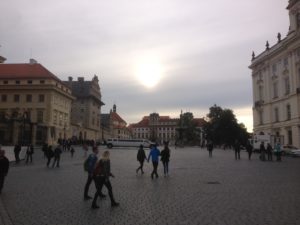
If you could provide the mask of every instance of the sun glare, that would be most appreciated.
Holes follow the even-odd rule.
[[[160,63],[152,59],[146,59],[144,60],[140,60],[137,65],[136,68],[136,75],[137,79],[141,82],[141,84],[148,88],[152,88],[156,86],[159,82],[161,80],[162,74],[162,69]]]

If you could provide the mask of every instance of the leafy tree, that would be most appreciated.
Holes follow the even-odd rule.
[[[177,139],[180,143],[181,144],[194,144],[198,143],[199,145],[199,130],[197,129],[197,125],[195,121],[194,122],[194,117],[192,113],[191,112],[187,112],[180,115],[180,117],[177,132],[178,130],[178,134]]]
[[[243,144],[245,144],[249,136],[245,127],[243,124],[238,124],[236,117],[231,109],[223,109],[219,106],[215,105],[210,107],[210,111],[207,115],[209,120],[207,124],[206,123],[204,128],[207,140],[212,140],[215,144],[219,145],[223,144],[227,145],[232,146],[235,140],[239,140]]]

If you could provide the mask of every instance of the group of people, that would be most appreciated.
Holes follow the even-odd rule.
[[[137,161],[139,161],[140,165],[136,170],[136,173],[138,173],[140,169],[141,170],[141,174],[144,174],[143,168],[144,162],[146,159],[148,163],[149,162],[151,157],[152,164],[153,166],[153,170],[151,174],[151,178],[153,179],[155,174],[156,179],[157,178],[158,178],[157,168],[158,168],[159,161],[159,157],[160,157],[163,165],[164,171],[164,176],[168,176],[169,170],[170,150],[168,146],[168,142],[164,142],[164,149],[160,152],[156,145],[152,145],[147,159],[143,146],[143,145],[140,146],[137,155]]]
[[[276,161],[281,161],[281,147],[280,143],[276,143],[274,147],[274,151],[270,143],[267,144],[267,146],[266,148],[264,142],[261,142],[260,147],[260,157],[259,157],[261,161],[266,161],[266,154],[267,156],[267,161],[273,161],[273,150],[276,156]]]
[[[97,205],[97,201],[98,197],[103,198],[107,197],[102,193],[102,187],[104,186],[107,188],[111,203],[111,207],[115,207],[119,206],[119,203],[115,201],[113,194],[111,182],[110,184],[110,177],[114,177],[115,176],[111,173],[110,160],[110,155],[109,151],[104,151],[100,160],[98,160],[98,156],[97,156],[99,152],[98,148],[94,145],[92,154],[90,154],[87,158],[84,163],[84,168],[88,175],[84,190],[84,200],[88,200],[93,198],[88,195],[89,187],[93,180],[96,188],[96,191],[94,195],[91,207],[92,209],[96,209],[100,207]]]
[[[281,161],[281,147],[280,143],[276,143],[274,147],[275,152],[269,142],[267,145],[267,147],[266,148],[264,142],[261,142],[259,152],[260,150],[260,154],[259,159],[263,161],[269,160],[267,161],[273,161],[273,153],[275,153],[277,161]],[[240,160],[240,154],[242,147],[239,141],[237,140],[236,140],[233,146],[234,151],[236,160]],[[248,154],[248,159],[251,160],[251,158],[253,151],[253,147],[250,142],[247,142],[246,146],[245,147]],[[207,145],[206,146],[209,153],[209,157],[212,157],[213,145],[212,141],[208,141]],[[267,160],[266,158],[267,155]]]
[[[47,159],[47,161],[46,166],[49,167],[52,159],[53,158],[52,168],[56,166],[57,167],[59,167],[61,153],[62,153],[61,145],[57,145],[53,150],[51,145],[44,144],[42,148],[43,153],[44,151],[44,155]]]

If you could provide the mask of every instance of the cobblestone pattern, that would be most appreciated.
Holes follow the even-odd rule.
[[[87,225],[102,224],[131,225],[135,224],[168,225],[192,225],[197,224],[206,225],[300,225],[300,219],[300,158],[291,158],[285,157],[282,162],[262,162],[258,160],[258,155],[254,155],[251,161],[247,160],[246,152],[242,152],[242,160],[235,161],[233,151],[214,150],[213,157],[209,159],[207,150],[196,148],[171,149],[170,177],[163,177],[161,163],[159,167],[160,178],[151,180],[150,176],[152,165],[145,163],[145,175],[136,175],[135,170],[138,166],[135,149],[111,149],[112,172],[117,176],[111,180],[116,200],[121,203],[119,208],[111,208],[109,198],[99,200],[99,209],[91,210],[91,201],[83,201],[83,190],[86,179],[82,164],[84,160],[82,151],[76,147],[75,157],[71,159],[69,153],[63,153],[60,168],[45,168],[46,162],[41,153],[34,154],[34,164],[13,166],[10,171],[0,198],[13,225],[43,225],[70,224]],[[91,184],[90,195],[94,195],[95,189]],[[103,193],[107,193],[105,187]]]

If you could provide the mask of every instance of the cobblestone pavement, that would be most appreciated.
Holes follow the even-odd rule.
[[[246,152],[242,152],[242,159],[237,162],[234,158],[234,153],[230,150],[213,150],[213,158],[209,158],[207,150],[196,148],[171,149],[170,176],[165,178],[162,174],[162,164],[159,165],[160,178],[154,180],[150,179],[151,164],[145,163],[145,175],[136,175],[135,170],[138,166],[135,149],[111,149],[111,156],[112,171],[116,177],[111,179],[116,200],[120,203],[120,207],[111,209],[109,198],[99,200],[99,209],[91,210],[91,201],[83,201],[83,190],[86,179],[82,164],[84,160],[83,153],[80,149],[76,148],[75,157],[71,158],[68,152],[63,153],[60,168],[46,168],[42,154],[37,150],[34,156],[34,164],[25,166],[24,162],[17,166],[12,163],[0,200],[0,206],[1,224],[25,225],[65,225],[69,224],[88,225],[100,224],[137,225],[147,224],[156,225],[192,225],[196,224],[207,225],[300,225],[300,158],[293,158],[285,157],[282,162],[262,162],[258,160],[258,155],[254,155],[251,161],[247,159]],[[92,183],[90,190],[90,195],[94,194],[95,188]],[[103,193],[107,193],[105,187]]]

